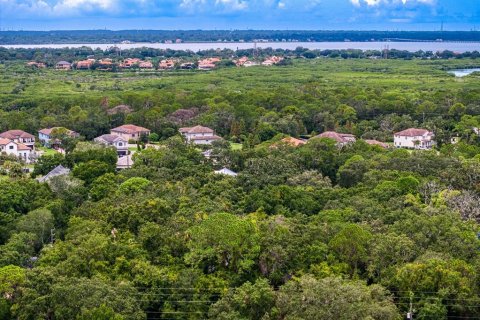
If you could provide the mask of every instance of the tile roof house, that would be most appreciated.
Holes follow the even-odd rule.
[[[284,59],[281,57],[274,56],[267,58],[263,63],[262,61],[262,65],[267,66],[271,66],[277,64]]]
[[[93,65],[95,63],[95,59],[88,59],[86,60],[82,60],[77,62],[76,65],[76,69],[90,69]]]
[[[58,141],[51,141],[52,139],[52,135],[56,130],[60,130],[65,129],[67,135],[73,138],[77,138],[80,135],[76,132],[62,127],[51,127],[53,128],[48,128],[42,129],[38,131],[39,139],[42,145],[50,147],[51,146],[56,143],[58,143]]]
[[[121,113],[126,114],[133,112],[133,110],[130,106],[126,105],[119,105],[107,110],[107,114],[109,115],[113,115]]]
[[[33,150],[34,148],[35,140],[35,136],[22,130],[10,130],[2,133],[0,133],[0,138],[10,139],[11,140],[18,143],[21,143],[29,147]]]
[[[400,132],[394,133],[394,146],[398,148],[426,149],[431,149],[435,144],[434,137],[434,133],[425,129],[410,128]]]
[[[27,63],[27,66],[39,68],[46,68],[46,64],[42,62],[39,62],[31,61]]]
[[[299,139],[291,137],[286,137],[281,140],[281,142],[282,142],[289,145],[296,147],[306,144],[306,141]]]
[[[141,60],[137,58],[126,58],[119,66],[122,68],[130,68],[134,66],[139,64]]]
[[[191,142],[194,144],[210,144],[214,141],[221,140],[222,138],[214,134],[214,130],[207,127],[200,126],[179,128],[179,132],[186,138],[187,142]]]
[[[221,59],[217,58],[207,58],[199,61],[198,62],[198,69],[201,70],[210,70],[215,68],[216,67],[216,63],[221,61]]]
[[[139,68],[142,69],[153,69],[153,63],[150,61],[141,61],[139,64]]]
[[[36,179],[40,182],[47,182],[51,180],[53,178],[57,176],[67,175],[70,173],[70,169],[66,168],[61,165],[59,165],[56,167],[43,177]]]
[[[332,139],[336,141],[337,146],[343,146],[356,141],[356,140],[355,136],[351,134],[339,133],[332,131],[326,131],[314,137],[317,138],[327,138]]]
[[[159,69],[163,70],[167,70],[174,69],[175,63],[175,61],[170,59],[168,60],[161,60],[159,64]]]
[[[4,138],[0,138],[0,153],[4,153],[8,155],[12,155],[15,156],[23,161],[27,163],[31,163],[31,157],[33,154],[33,150],[29,147],[21,143],[15,142],[12,140]]]
[[[366,139],[368,140],[364,140],[367,144],[371,145],[375,145],[379,146],[383,148],[389,148],[390,146],[390,145],[384,142],[378,141],[379,140]]]
[[[112,146],[115,147],[119,156],[123,156],[128,154],[128,140],[125,139],[121,136],[109,134],[104,134],[94,139],[95,142],[108,146]]]
[[[70,70],[72,65],[70,65],[72,64],[66,61],[60,61],[56,63],[55,68],[59,70]]]
[[[110,134],[113,135],[119,136],[128,141],[130,140],[139,141],[143,134],[144,135],[149,136],[151,131],[149,129],[142,127],[130,124],[125,124],[127,125],[123,125],[116,128],[111,129]]]

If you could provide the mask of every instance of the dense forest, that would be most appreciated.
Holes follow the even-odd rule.
[[[288,30],[123,30],[119,31],[103,30],[73,30],[63,31],[0,31],[0,44],[12,44],[89,43],[119,43],[123,41],[142,42],[148,43],[170,41],[178,39],[188,42],[206,42],[222,40],[231,41],[250,41],[259,40],[280,41],[284,40],[297,41],[343,41],[347,39],[351,41],[387,41],[391,40],[400,41],[436,41],[440,38],[444,41],[480,41],[480,32],[474,31],[326,31]]]
[[[63,126],[81,133],[78,140],[70,141],[65,154],[45,154],[35,163],[32,174],[12,169],[15,159],[0,156],[0,319],[264,319],[292,320],[299,319],[402,319],[410,311],[416,319],[474,319],[480,317],[480,195],[480,77],[477,72],[459,79],[446,71],[478,66],[478,59],[412,60],[343,59],[327,57],[320,59],[293,59],[289,65],[244,68],[228,67],[206,72],[193,70],[157,72],[126,71],[114,73],[91,71],[63,71],[27,67],[24,60],[4,60],[0,67],[0,132],[18,128],[33,133],[44,127]],[[140,149],[133,155],[134,167],[116,172],[116,150],[92,144],[90,140],[125,122],[151,128],[156,147]],[[413,126],[433,130],[437,144],[434,150],[409,150],[371,146],[360,139],[375,139],[391,143],[394,133]],[[202,152],[204,148],[185,143],[177,129],[198,124],[210,127],[225,140],[214,143],[207,159]],[[354,134],[358,141],[341,147],[333,140],[314,136],[328,130]],[[40,184],[33,178],[44,175],[59,164],[71,169],[71,173]],[[296,147],[280,141],[286,136],[310,138],[306,144]],[[236,178],[213,173],[224,166],[238,173]],[[132,112],[111,114],[110,110],[120,104],[129,105]]]

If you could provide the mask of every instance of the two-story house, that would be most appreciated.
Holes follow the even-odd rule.
[[[29,147],[21,143],[14,142],[13,140],[2,138],[0,138],[0,153],[4,153],[8,155],[12,155],[15,156],[23,161],[27,163],[31,162],[32,149]]]
[[[394,146],[398,148],[424,149],[431,149],[435,145],[435,141],[433,140],[434,136],[433,132],[429,131],[425,129],[409,128],[400,132],[394,133]]]
[[[98,137],[93,140],[96,142],[107,146],[111,146],[115,147],[119,156],[124,156],[128,154],[128,140],[127,140],[120,136],[109,134],[105,134],[103,135]]]
[[[61,127],[51,127],[53,128],[48,128],[42,129],[38,131],[39,140],[41,144],[45,146],[50,147],[59,142],[60,141],[54,141],[52,140],[52,136],[58,133],[64,132],[67,135],[73,138],[76,138],[80,136],[77,132]]]
[[[149,136],[151,131],[149,129],[142,127],[130,124],[127,124],[111,129],[110,134],[113,135],[121,137],[125,140],[127,141],[131,140],[135,141],[139,141],[142,136]]]
[[[14,141],[14,142],[23,144],[27,146],[32,150],[34,150],[35,140],[35,136],[22,130],[10,130],[2,133],[0,133],[0,138],[8,139]]]
[[[210,144],[214,141],[221,140],[222,138],[214,134],[214,130],[207,127],[199,126],[189,127],[180,128],[179,131],[185,138],[187,142],[190,142],[194,144]]]

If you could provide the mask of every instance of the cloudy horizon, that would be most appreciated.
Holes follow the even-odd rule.
[[[0,0],[0,29],[5,30],[42,30],[107,29],[114,30],[137,29],[191,30],[202,29],[208,30],[219,29],[271,29],[310,30],[320,29],[339,30],[440,30],[442,23],[445,30],[471,30],[480,28],[480,9],[479,0],[458,1],[454,0],[165,0],[159,1],[135,0]]]

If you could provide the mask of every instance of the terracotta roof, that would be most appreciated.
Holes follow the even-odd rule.
[[[316,136],[316,138],[329,138],[334,140],[338,143],[345,143],[355,141],[355,136],[351,134],[338,133],[333,131],[327,131],[323,133]]]
[[[296,147],[302,145],[306,143],[306,141],[299,139],[291,137],[285,137],[287,138],[283,138],[281,141],[285,143]]]
[[[3,138],[12,139],[10,140],[21,138],[27,139],[26,138],[34,139],[36,137],[22,130],[10,130],[2,133],[0,133],[0,137]]]
[[[214,130],[203,126],[198,125],[193,127],[187,127],[181,128],[178,130],[182,133],[196,134],[203,133],[214,133]]]
[[[428,134],[433,134],[433,133],[425,129],[410,128],[396,133],[393,135],[404,136],[413,137],[418,136],[422,136]]]
[[[55,65],[69,65],[69,66],[72,64],[66,61],[60,61]]]
[[[150,130],[146,128],[130,124],[126,124],[128,125],[123,125],[116,128],[111,129],[111,131],[130,134],[145,132],[150,132]]]
[[[0,138],[0,145],[6,145],[14,141],[9,140],[11,139]]]
[[[17,143],[17,150],[21,150],[19,151],[26,150],[31,150],[31,148],[21,143]]]
[[[366,142],[366,143],[370,145],[377,145],[383,148],[387,148],[390,146],[387,143],[376,140],[370,140],[368,139],[364,141]]]

